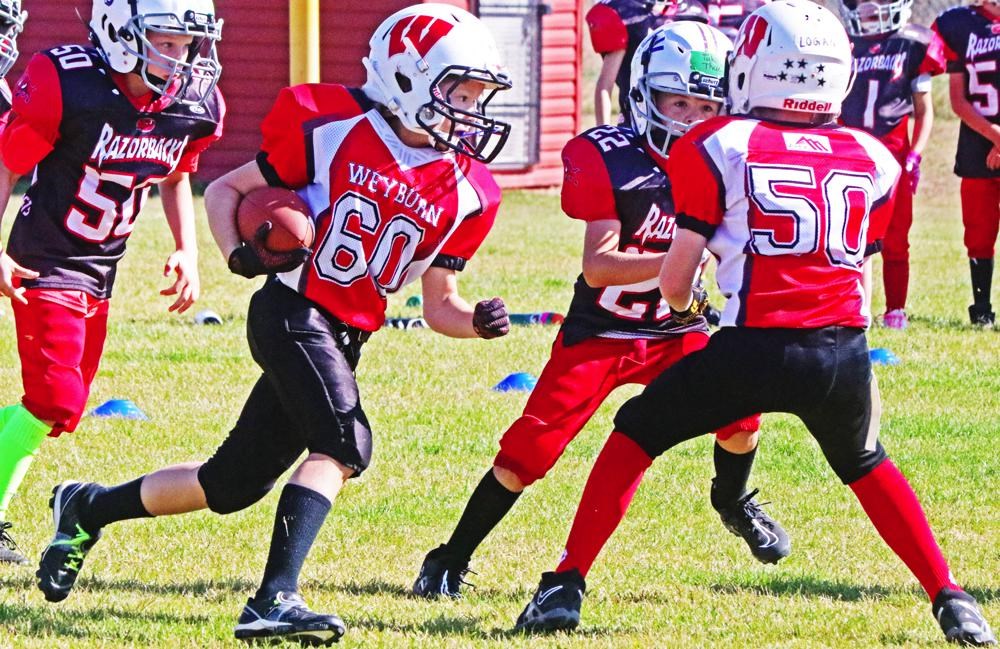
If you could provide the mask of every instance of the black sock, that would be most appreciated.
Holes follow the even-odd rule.
[[[716,441],[714,449],[714,463],[716,475],[712,482],[711,495],[711,502],[714,508],[718,510],[731,506],[737,500],[746,493],[746,486],[750,475],[757,447],[745,454],[735,454],[726,450]]]
[[[299,485],[289,483],[285,485],[277,506],[269,554],[262,581],[256,595],[257,599],[274,597],[277,592],[298,592],[298,577],[306,557],[331,507],[331,503],[327,498],[315,491]]]
[[[491,468],[482,479],[470,497],[462,516],[447,544],[449,552],[456,556],[467,560],[490,532],[502,519],[512,507],[521,493],[509,491],[497,480]]]
[[[994,260],[991,258],[970,258],[970,270],[974,304],[980,306],[987,307],[991,301],[991,287],[994,268]]]
[[[112,487],[103,487],[91,495],[86,507],[82,508],[80,522],[84,529],[91,533],[98,531],[107,524],[123,520],[151,517],[141,501],[141,486],[144,476],[129,482]]]

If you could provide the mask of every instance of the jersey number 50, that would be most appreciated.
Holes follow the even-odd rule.
[[[828,170],[817,184],[815,168],[754,164],[749,164],[748,170],[751,192],[750,248],[757,254],[765,256],[814,254],[822,249],[832,265],[859,267],[863,263],[872,197],[877,195],[874,181],[869,174],[842,170]],[[756,210],[758,217],[766,217],[768,221],[787,218],[787,224],[776,225],[772,228],[762,227],[761,218],[753,218]]]

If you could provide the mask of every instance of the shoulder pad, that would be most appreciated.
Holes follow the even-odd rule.
[[[933,32],[928,28],[920,25],[912,24],[907,24],[896,33],[898,37],[916,42],[925,45],[930,43],[933,38]]]

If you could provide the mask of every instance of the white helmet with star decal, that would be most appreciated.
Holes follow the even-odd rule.
[[[742,25],[729,60],[728,82],[730,114],[745,114],[756,108],[770,108],[820,114],[838,114],[853,82],[852,47],[842,24],[831,11],[809,0],[778,0],[762,7],[751,14]]]

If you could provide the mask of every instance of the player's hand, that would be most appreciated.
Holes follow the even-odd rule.
[[[709,305],[707,292],[699,286],[692,287],[692,303],[683,311],[678,311],[670,307],[671,318],[679,325],[686,325],[691,323],[704,313]]]
[[[497,296],[489,300],[479,301],[475,306],[472,321],[473,327],[477,335],[484,339],[490,339],[506,335],[510,329],[510,321],[507,309],[502,299]]]
[[[906,157],[904,167],[908,175],[910,184],[911,192],[916,195],[921,174],[920,169],[920,164],[922,160],[922,156],[918,153],[914,152],[910,152]]]
[[[25,268],[21,266],[11,258],[0,247],[0,292],[13,301],[15,300],[23,304],[27,304],[27,299],[23,296],[26,290],[23,286],[15,288],[13,284],[13,279],[17,277],[24,279],[35,279],[39,276],[38,272]]]
[[[1000,144],[992,148],[987,157],[986,161],[987,167],[991,170],[995,170],[1000,169]]]
[[[200,294],[200,280],[196,258],[183,251],[177,250],[168,257],[164,267],[163,276],[168,277],[173,273],[177,277],[171,286],[160,291],[160,295],[169,296],[177,295],[176,301],[167,309],[171,312],[184,313],[197,300]]]
[[[228,261],[229,270],[235,274],[248,278],[275,273],[291,271],[304,263],[313,252],[308,248],[300,248],[287,252],[278,253],[271,251],[264,245],[267,235],[273,226],[270,221],[266,221],[259,228],[251,242],[235,249],[230,255]]]

